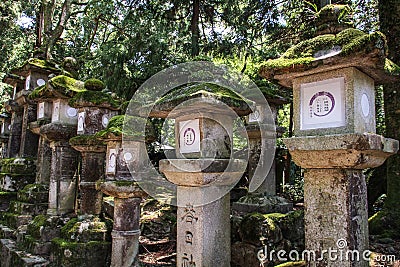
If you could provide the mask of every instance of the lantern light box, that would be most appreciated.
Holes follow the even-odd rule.
[[[52,122],[52,123],[57,122],[61,122],[69,124],[76,124],[77,122],[77,111],[76,109],[69,106],[66,100],[60,99],[58,99],[53,101]]]
[[[297,136],[307,136],[336,134],[376,132],[375,109],[375,95],[374,82],[372,78],[353,67],[349,67],[332,71],[294,78],[293,83],[294,123],[294,134]]]

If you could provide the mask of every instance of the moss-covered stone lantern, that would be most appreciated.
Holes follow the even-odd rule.
[[[146,142],[151,142],[154,138],[154,133],[149,124],[146,133],[139,131],[135,126],[146,122],[146,119],[138,117],[119,115],[110,119],[106,128],[96,134],[97,137],[103,139],[107,146],[105,170],[105,181],[99,184],[99,189],[106,194],[114,197],[114,221],[112,233],[112,249],[111,266],[115,267],[122,266],[138,266],[138,256],[140,229],[139,225],[140,213],[140,203],[147,194],[135,183],[141,179],[139,173],[131,173],[130,170],[135,169],[143,169],[147,157]],[[123,132],[123,128],[124,121],[131,126],[127,127],[133,131]],[[122,135],[124,135],[124,147],[122,147]]]
[[[100,140],[96,138],[95,134],[100,131],[106,128],[110,119],[114,116],[118,114],[119,103],[108,94],[95,90],[100,90],[104,89],[104,84],[98,80],[92,79],[85,82],[85,87],[86,91],[81,92],[74,96],[69,102],[71,106],[77,109],[78,115],[77,136],[70,139],[70,143],[73,148],[81,153],[82,159],[82,165],[81,178],[79,182],[80,194],[80,214],[86,214],[99,215],[101,211],[102,197],[102,192],[95,189],[96,182],[104,177],[104,168],[106,156],[106,144]]]
[[[11,122],[11,130],[9,142],[9,148],[8,157],[34,157],[37,155],[38,141],[38,136],[28,130],[29,123],[36,120],[37,115],[36,106],[27,96],[35,89],[46,84],[48,80],[49,75],[59,74],[61,70],[47,61],[35,58],[31,58],[21,67],[13,70],[5,77],[4,81],[14,87],[13,98],[6,107],[12,115]]]
[[[249,115],[251,110],[249,104],[233,91],[213,84],[202,83],[176,88],[157,101],[150,115],[154,117],[166,117],[175,119],[175,131],[176,159],[160,160],[160,171],[164,173],[167,179],[177,186],[177,266],[230,266],[230,202],[229,191],[242,175],[247,165],[245,161],[233,158],[233,125],[235,117]]]
[[[271,83],[269,83],[259,87],[268,103],[268,106],[262,105],[257,105],[254,111],[246,117],[246,131],[249,141],[249,151],[248,174],[249,177],[253,177],[254,173],[257,168],[262,151],[262,142],[260,124],[267,115],[272,113],[273,119],[276,125],[276,131],[277,137],[281,137],[286,128],[278,126],[278,109],[283,105],[289,103],[290,101],[288,94],[283,91],[281,87]],[[276,162],[274,158],[271,168],[260,186],[255,191],[244,196],[232,204],[232,209],[240,213],[250,213],[255,212],[268,213],[272,213],[276,212],[281,213],[287,213],[293,209],[293,204],[282,197],[276,195],[276,185],[277,183]]]
[[[46,85],[35,89],[30,95],[30,98],[38,102],[38,105],[43,102],[52,103],[51,120],[46,119],[46,114],[43,119],[37,121],[36,125],[32,125],[32,129],[39,128],[39,132],[42,137],[49,141],[51,150],[51,164],[49,184],[50,184],[49,195],[49,204],[48,215],[62,215],[75,211],[76,185],[76,179],[78,160],[78,152],[73,149],[69,144],[69,139],[76,135],[77,123],[77,110],[67,104],[69,99],[79,92],[84,91],[84,83],[67,76],[59,75],[50,79]],[[48,154],[44,153],[42,158],[44,161]],[[51,115],[47,112],[47,116]]]
[[[387,49],[385,37],[379,32],[368,34],[356,29],[345,29],[336,34],[325,34],[299,43],[288,50],[278,59],[266,61],[260,71],[261,75],[268,79],[274,80],[286,87],[293,88],[294,118],[294,137],[284,140],[295,163],[306,169],[304,180],[306,250],[316,252],[316,257],[308,262],[308,266],[369,266],[368,260],[363,253],[368,250],[368,233],[366,184],[362,169],[376,167],[382,164],[386,158],[398,151],[398,142],[375,134],[375,85],[396,80],[394,73],[400,69],[386,58]],[[338,248],[343,251],[358,251],[360,260],[343,257],[330,257],[322,252]],[[327,6],[321,11],[334,10],[341,6]],[[341,12],[329,12],[340,16]]]

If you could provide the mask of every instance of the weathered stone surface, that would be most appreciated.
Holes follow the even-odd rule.
[[[49,262],[45,259],[41,257],[28,254],[26,252],[18,250],[16,243],[12,240],[8,239],[1,239],[0,241],[1,267],[8,267],[14,266],[29,267],[29,266],[36,267],[41,267],[48,266]]]
[[[72,137],[76,135],[76,131],[77,127],[76,125],[65,124],[59,123],[52,123],[41,126],[40,133],[42,135],[47,139],[53,141],[57,141],[68,140]]]
[[[38,141],[39,137],[35,134],[33,132],[29,131],[29,124],[34,121],[36,121],[36,104],[32,103],[28,103],[24,105],[24,111],[22,125],[22,130],[21,135],[19,156],[22,157],[35,157],[37,156],[38,148]]]
[[[49,189],[49,205],[48,214],[55,215],[60,215],[72,212],[74,211],[75,204],[76,184],[76,176],[78,152],[73,149],[69,146],[68,142],[51,142],[52,154],[52,160],[51,173]]]
[[[215,186],[222,185],[228,185],[236,183],[243,173],[246,168],[247,163],[243,160],[235,159],[236,160],[212,159],[189,159],[187,160],[181,159],[160,160],[160,171],[164,173],[169,181],[180,186],[192,186],[215,185]]]
[[[110,181],[99,184],[99,189],[103,191],[106,194],[114,197],[121,198],[141,198],[147,196],[147,192],[146,194],[135,182],[131,181]]]
[[[139,266],[138,258],[139,242],[140,230],[139,226],[140,212],[140,206],[141,198],[114,198],[114,222],[112,234],[112,250],[111,265],[112,267],[127,266]]]
[[[380,166],[390,155],[397,152],[399,145],[397,140],[385,138],[379,135],[367,134],[356,134],[338,135],[315,137],[300,137],[285,139],[284,140],[295,163],[304,168],[345,168],[362,169]]]
[[[229,194],[211,203],[200,206],[192,206],[193,199],[199,200],[204,198],[200,189],[194,192],[193,188],[179,186],[177,198],[178,200],[177,223],[177,266],[183,266],[192,264],[192,266],[217,266],[226,267],[230,266],[230,253],[231,249],[230,242],[230,223]]]
[[[305,210],[305,229],[307,238],[306,241],[306,248],[316,252],[318,256],[321,256],[322,250],[330,248],[334,249],[353,250],[357,250],[361,258],[363,252],[368,250],[368,222],[366,188],[365,179],[361,170],[327,169],[308,169],[305,174],[304,192]],[[368,263],[361,259],[360,261],[341,259],[330,259],[325,254],[324,260],[311,262],[309,266],[368,266]],[[317,198],[314,196],[321,196]]]

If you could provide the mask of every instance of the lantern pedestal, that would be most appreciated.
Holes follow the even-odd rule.
[[[232,170],[224,172],[230,160],[224,159],[173,159],[173,160],[160,160],[160,171],[164,173],[169,181],[177,185],[177,266],[219,266],[226,267],[230,266],[230,200],[229,193],[230,185],[238,181],[242,175],[242,171],[246,166],[246,162],[241,160],[235,160],[232,164]],[[216,200],[212,198],[217,195],[221,196]],[[229,192],[224,194],[220,192]]]
[[[50,146],[52,150],[52,162],[50,174],[49,199],[48,215],[61,215],[74,212],[75,208],[76,184],[76,171],[78,163],[78,158],[79,154],[69,145],[68,141],[76,132],[76,125],[63,124],[57,123],[51,123],[41,127],[40,134],[50,141]]]
[[[140,205],[142,198],[147,195],[133,182],[122,182],[124,185],[119,185],[121,182],[106,182],[100,185],[100,189],[106,194],[114,197],[114,221],[112,233],[112,246],[111,267],[129,266],[139,266],[138,256],[140,231],[139,223],[140,219]]]
[[[363,169],[376,167],[382,164],[387,158],[398,150],[398,142],[375,134],[348,134],[318,137],[298,137],[284,140],[295,163],[306,169],[304,179],[304,189],[306,249],[316,253],[316,257],[308,260],[308,266],[333,266],[364,267],[369,266],[369,262],[365,259],[368,255],[363,253],[368,250],[368,229],[367,194],[365,178],[363,174]],[[348,257],[349,253],[355,251],[354,258]],[[330,255],[323,251],[334,251],[338,252]]]
[[[73,148],[81,153],[82,161],[82,166],[81,177],[79,187],[81,195],[80,202],[80,213],[83,214],[99,215],[101,212],[102,199],[103,195],[102,192],[96,189],[96,183],[100,178],[104,176],[104,168],[106,152],[106,146],[101,144],[94,144],[89,142],[85,145],[86,144],[77,144],[71,141],[72,139],[69,141]]]

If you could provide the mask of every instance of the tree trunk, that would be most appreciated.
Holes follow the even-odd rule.
[[[64,30],[71,13],[72,0],[64,0],[59,18],[56,26],[53,30],[52,24],[53,26],[53,17],[55,6],[55,0],[48,1],[44,0],[43,2],[44,8],[44,13],[43,11],[44,17],[43,21],[44,29],[44,38],[43,42],[45,53],[45,59],[52,59],[52,52],[55,44],[62,34]]]
[[[400,229],[400,212],[398,208],[400,201],[400,155],[398,154],[391,157],[387,160],[387,198],[385,202],[384,211],[386,215],[382,217],[383,231],[394,233]],[[400,0],[379,0],[378,4],[380,20],[380,26],[381,30],[387,37],[389,52],[388,58],[398,64],[400,63]],[[400,139],[400,84],[397,84],[384,85],[384,105],[385,111],[386,137],[396,139]]]
[[[193,0],[193,8],[191,24],[191,32],[192,38],[191,36],[192,41],[191,46],[192,47],[191,51],[191,55],[194,57],[199,55],[199,42],[200,32],[199,27],[200,7],[200,0]]]

